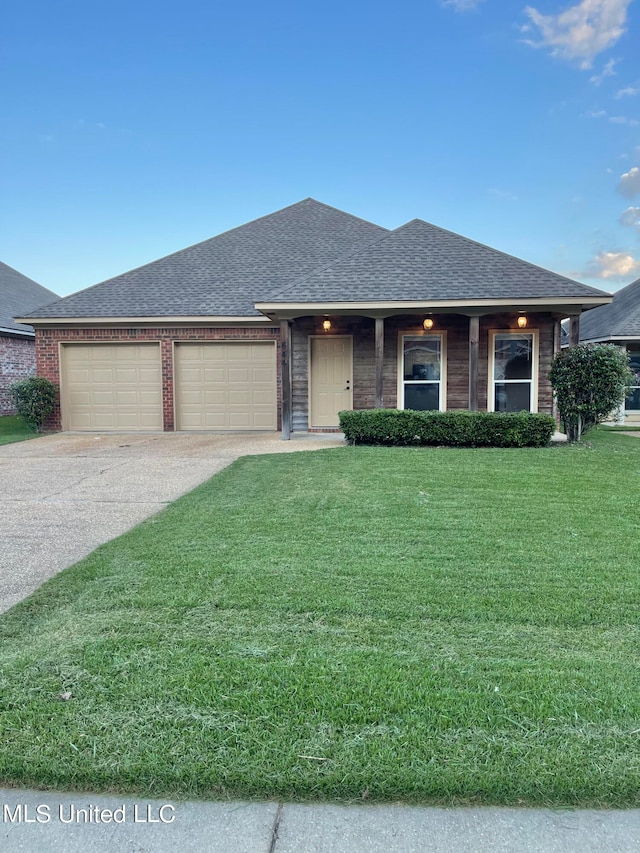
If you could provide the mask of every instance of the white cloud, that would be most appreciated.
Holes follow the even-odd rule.
[[[640,194],[640,169],[634,166],[627,172],[621,175],[617,188],[620,193],[625,196],[630,198],[636,195]]]
[[[604,79],[611,76],[615,76],[616,72],[613,70],[615,65],[619,61],[616,59],[610,59],[605,65],[601,73],[593,76],[589,78],[591,83],[597,86],[600,86]]]
[[[640,121],[626,116],[610,116],[605,110],[599,109],[601,110],[592,110],[585,113],[584,117],[593,119],[606,118],[611,123],[621,125],[626,125],[632,127],[636,127],[640,125]]]
[[[453,7],[458,12],[470,11],[476,8],[483,0],[443,0],[443,5]]]
[[[609,116],[608,121],[615,124],[626,125],[632,127],[636,127],[640,125],[640,121],[635,119],[629,118],[625,116]]]
[[[621,215],[618,221],[620,224],[626,227],[633,227],[640,235],[640,207],[632,207],[627,208]]]
[[[640,260],[636,260],[631,255],[620,252],[616,253],[612,252],[602,252],[595,257],[590,263],[585,273],[586,276],[604,279],[623,280],[629,278],[640,271]]]
[[[591,68],[593,60],[598,54],[614,45],[625,31],[627,8],[632,0],[582,0],[578,4],[557,15],[544,15],[532,7],[526,7],[525,13],[540,32],[541,42],[527,41],[532,47],[552,47],[551,55],[577,62],[582,69]]]
[[[489,191],[491,195],[502,200],[509,201],[517,201],[518,197],[510,191],[497,188],[491,188]]]
[[[619,90],[615,96],[616,100],[626,96],[634,96],[640,94],[640,85],[637,84],[633,86],[629,86]]]

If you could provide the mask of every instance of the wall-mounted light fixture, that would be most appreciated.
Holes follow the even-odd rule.
[[[423,328],[428,331],[432,329],[434,325],[434,321],[432,317],[430,316],[429,316],[424,319],[423,324]]]
[[[322,323],[322,327],[325,332],[326,332],[330,331],[331,327],[331,321],[327,318],[325,318]]]
[[[517,319],[517,324],[519,328],[523,329],[527,327],[528,321],[527,316],[524,314],[520,314]]]

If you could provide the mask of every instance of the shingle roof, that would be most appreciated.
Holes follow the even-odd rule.
[[[613,338],[640,337],[640,278],[615,293],[610,304],[589,310],[581,317],[580,330],[580,341],[601,341]]]
[[[268,304],[308,302],[351,302],[526,298],[551,297],[590,297],[607,294],[423,221],[416,219],[378,238],[375,242],[312,273],[280,291],[268,300]]]
[[[39,306],[58,299],[57,295],[4,263],[0,262],[0,331],[34,334],[33,327],[15,322],[13,318],[34,310]]]
[[[263,316],[254,307],[255,302],[296,279],[385,233],[386,229],[309,198],[259,219],[67,297],[30,316],[44,318],[179,316]]]

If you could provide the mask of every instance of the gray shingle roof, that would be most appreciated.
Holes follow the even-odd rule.
[[[588,311],[581,317],[580,330],[580,341],[603,341],[613,338],[640,338],[640,278],[613,294],[612,303]]]
[[[30,316],[42,318],[181,316],[263,316],[254,307],[255,302],[342,255],[370,242],[387,230],[309,198],[291,206],[67,297]]]
[[[33,327],[17,323],[12,319],[16,316],[21,316],[26,312],[31,312],[39,306],[58,299],[57,295],[4,263],[0,262],[0,331],[34,334]]]
[[[344,302],[458,300],[552,297],[590,297],[607,294],[423,221],[416,219],[380,237],[368,246],[313,272],[289,287],[284,288],[268,300],[268,304],[308,302]]]

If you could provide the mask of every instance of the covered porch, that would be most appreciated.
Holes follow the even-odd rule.
[[[532,310],[530,305],[513,310],[487,311],[477,307],[454,310],[434,310],[432,306],[367,314],[327,307],[327,311],[280,318],[282,403],[282,439],[288,439],[292,432],[330,432],[338,430],[338,412],[345,409],[408,408],[424,410],[537,411],[553,414],[553,394],[547,375],[553,358],[560,348],[560,321],[566,310]]]

